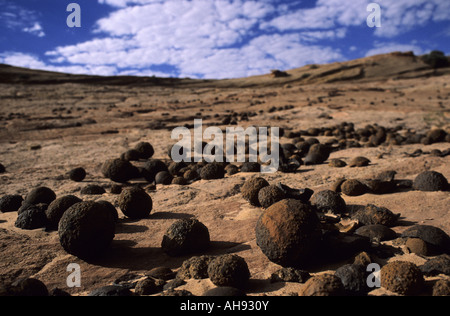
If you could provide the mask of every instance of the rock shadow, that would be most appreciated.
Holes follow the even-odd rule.
[[[103,254],[101,258],[90,260],[88,263],[110,268],[119,268],[134,271],[144,271],[161,266],[165,266],[175,270],[180,267],[184,261],[194,256],[209,255],[215,256],[224,254],[240,252],[251,248],[250,246],[240,243],[221,241],[212,241],[210,247],[201,252],[190,253],[178,256],[170,256],[164,252],[161,247],[133,247],[138,243],[130,240],[113,240],[109,249]]]
[[[245,289],[246,293],[256,294],[261,293],[270,293],[268,294],[269,296],[271,291],[272,292],[282,289],[286,284],[287,283],[282,281],[278,282],[272,282],[268,279],[250,279],[246,288]]]
[[[154,219],[188,219],[194,217],[194,215],[186,213],[180,213],[162,212],[155,212],[150,215],[149,218]]]
[[[251,249],[251,246],[246,244],[234,242],[224,241],[211,241],[210,247],[206,250],[204,254],[211,255],[218,255],[234,253],[240,252],[246,250]]]
[[[165,266],[174,269],[180,267],[185,258],[183,257],[170,257],[166,254],[163,251],[160,247],[134,247],[136,242],[128,240],[116,240],[118,241],[113,241],[109,249],[104,253],[102,257],[88,262],[88,263],[98,265],[103,267],[124,269],[132,271],[146,271],[159,266]]]
[[[149,228],[145,226],[141,225],[136,225],[124,223],[119,223],[116,225],[116,229],[115,233],[118,234],[124,234],[137,233],[141,233],[147,231]]]

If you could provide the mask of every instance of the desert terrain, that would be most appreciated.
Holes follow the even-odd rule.
[[[353,123],[355,130],[370,125],[396,128],[401,132],[426,133],[435,127],[450,133],[450,68],[433,69],[411,54],[394,53],[327,65],[311,65],[288,71],[282,76],[266,75],[240,79],[214,80],[76,76],[24,69],[0,65],[0,162],[7,170],[0,175],[0,196],[16,194],[25,197],[33,188],[44,186],[52,189],[57,196],[74,195],[85,201],[105,200],[115,204],[119,214],[114,240],[104,255],[92,262],[87,262],[67,253],[60,244],[58,232],[44,229],[25,230],[15,227],[17,212],[0,213],[0,283],[7,284],[26,276],[41,280],[49,289],[59,288],[75,296],[85,296],[95,289],[132,275],[143,276],[153,268],[166,266],[176,272],[191,255],[169,256],[160,247],[167,228],[179,219],[196,218],[208,228],[212,246],[200,255],[236,254],[245,259],[251,274],[246,295],[286,296],[299,294],[304,284],[295,282],[269,282],[270,275],[281,267],[266,257],[256,243],[255,226],[264,209],[250,205],[242,196],[241,188],[247,179],[262,177],[272,184],[281,183],[293,188],[308,188],[316,192],[331,188],[338,178],[370,179],[387,170],[396,170],[395,179],[414,180],[422,171],[437,171],[450,180],[450,155],[432,155],[433,150],[446,151],[450,146],[449,142],[402,144],[382,144],[378,146],[345,146],[333,152],[324,164],[302,165],[294,172],[279,172],[268,174],[240,172],[213,180],[200,180],[184,185],[151,184],[143,179],[133,179],[122,187],[140,185],[152,197],[153,207],[148,218],[133,220],[124,215],[116,204],[118,196],[109,192],[114,182],[102,175],[101,168],[106,159],[117,158],[140,142],[149,142],[155,149],[153,157],[169,163],[168,147],[177,141],[171,139],[171,130],[181,126],[192,126],[195,118],[201,118],[204,126],[228,127],[230,120],[238,126],[269,126],[283,128],[280,144],[293,143],[295,133],[304,138],[316,137],[322,144],[337,136],[308,135],[308,130]],[[349,208],[374,204],[401,214],[398,224],[391,228],[399,235],[414,224],[435,226],[450,234],[449,191],[426,192],[409,189],[383,194],[341,195]],[[387,241],[399,250],[389,257],[376,259],[382,265],[395,260],[411,261],[420,267],[432,257],[409,253],[402,242]],[[217,286],[207,279],[186,279],[176,290],[186,290],[197,296]],[[358,155],[370,159],[369,166],[334,168],[327,163],[332,159],[340,159],[348,163]],[[81,266],[81,287],[68,288],[66,281],[70,262]],[[334,271],[343,264],[354,262],[352,257],[341,261],[310,268],[311,275]],[[79,192],[88,184],[99,184],[107,192],[101,195],[84,195]],[[87,175],[82,182],[71,181],[66,173],[77,167],[85,168]],[[372,290],[369,295],[397,295],[383,288]],[[426,280],[449,279],[448,275],[440,274]],[[132,161],[133,165],[140,166],[146,161]]]

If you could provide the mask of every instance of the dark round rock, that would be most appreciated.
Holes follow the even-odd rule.
[[[317,143],[312,145],[311,145],[306,156],[304,160],[305,165],[310,165],[321,164],[329,158],[330,152],[330,147],[324,144]]]
[[[371,263],[373,262],[372,258],[371,257],[367,252],[363,251],[355,255],[353,263],[356,264],[366,267]]]
[[[308,151],[310,147],[312,145],[305,141],[301,141],[296,144],[296,146],[299,152],[302,156],[305,156],[308,152]]]
[[[81,189],[80,194],[85,195],[101,195],[105,193],[106,193],[105,189],[101,186],[93,184],[90,184]]]
[[[340,278],[336,276],[331,274],[326,273],[324,274],[314,276],[308,280],[306,282],[302,288],[299,294],[302,296],[341,296],[345,295],[345,290]]]
[[[441,173],[433,171],[426,171],[419,174],[415,179],[413,183],[413,187],[415,190],[426,191],[443,191],[447,190],[449,185],[447,180]]]
[[[289,267],[287,268],[282,268],[278,270],[271,274],[270,281],[271,283],[280,282],[290,282],[305,283],[311,276],[309,272],[302,270],[296,269]]]
[[[170,226],[163,237],[161,245],[163,251],[171,256],[176,256],[203,251],[210,246],[210,237],[208,229],[205,225],[196,219],[183,219],[177,221]]]
[[[355,179],[348,179],[341,184],[341,190],[345,195],[350,196],[358,196],[367,193],[368,189],[366,185]]]
[[[353,158],[349,163],[349,167],[362,167],[367,166],[369,165],[371,161],[365,157],[360,156]]]
[[[262,251],[271,261],[284,267],[297,267],[307,262],[311,258],[319,243],[321,238],[321,232],[319,220],[315,212],[314,208],[297,200],[291,199],[284,199],[270,206],[260,217],[256,225],[256,242]]]
[[[155,294],[162,291],[163,287],[166,282],[164,280],[152,278],[150,277],[151,278],[146,278],[137,282],[135,289],[135,294],[140,296],[145,295],[150,295]]]
[[[396,225],[400,214],[395,214],[388,209],[383,207],[378,207],[372,204],[368,204],[364,209],[359,210],[351,215],[352,219],[358,220],[361,224],[366,225],[374,225],[378,224],[387,226],[391,227]]]
[[[341,188],[342,184],[343,183],[347,180],[344,178],[339,178],[331,185],[330,189],[335,192],[337,193],[341,193],[342,192]]]
[[[6,195],[1,198],[0,199],[0,211],[5,213],[8,212],[16,212],[21,207],[23,200],[22,196],[20,195]]]
[[[450,296],[450,281],[445,279],[440,279],[435,282],[432,289],[432,296]]]
[[[73,205],[82,201],[82,200],[75,196],[71,195],[67,195],[59,198],[50,203],[48,207],[45,212],[48,221],[47,228],[52,229],[58,229],[58,224],[61,218],[66,210]]]
[[[375,224],[371,225],[366,225],[358,228],[355,232],[356,235],[363,236],[367,237],[374,241],[385,241],[394,239],[398,236],[397,235],[393,230],[388,227],[384,225],[378,224]]]
[[[146,275],[156,279],[159,279],[167,281],[168,280],[173,279],[176,277],[176,273],[171,269],[167,267],[162,266],[160,267],[156,267],[147,272]]]
[[[442,254],[431,259],[421,266],[420,265],[420,269],[424,275],[429,276],[435,276],[440,274],[444,274],[450,276],[450,256],[446,254]]]
[[[424,284],[424,280],[423,275],[419,268],[415,264],[411,262],[401,261],[394,261],[387,264],[381,268],[380,274],[381,286],[390,291],[404,295],[415,295],[419,293],[422,289]]]
[[[172,179],[171,184],[181,185],[185,185],[188,184],[187,180],[183,177],[177,176]]]
[[[15,226],[22,229],[31,230],[39,228],[47,227],[47,219],[44,211],[36,207],[32,207],[19,214],[15,222]]]
[[[164,171],[168,172],[168,168],[166,164],[161,160],[157,159],[151,159],[145,164],[144,168],[148,171],[148,176],[147,181],[152,182],[154,181],[155,177],[159,172]]]
[[[113,184],[112,186],[111,184],[110,193],[113,194],[120,194],[122,191],[122,186],[117,184]]]
[[[6,169],[3,164],[0,163],[0,174],[3,173],[7,172],[6,171]]]
[[[169,281],[163,286],[163,291],[172,290],[176,288],[185,284],[187,282],[179,278],[176,278]]]
[[[329,163],[329,166],[332,167],[338,168],[342,168],[346,166],[347,166],[346,162],[340,159],[331,159]]]
[[[387,170],[378,174],[376,177],[377,180],[388,182],[392,182],[394,180],[395,176],[398,173],[394,170]]]
[[[198,170],[192,169],[188,170],[183,174],[183,176],[187,181],[194,181],[198,179],[199,179],[200,176],[197,171]]]
[[[266,208],[270,207],[273,204],[287,197],[285,193],[281,188],[276,185],[270,185],[260,189],[258,195],[258,200],[261,207]]]
[[[338,214],[346,212],[346,204],[344,200],[339,193],[337,193],[331,190],[323,190],[314,194],[311,199],[311,203],[320,211],[324,212],[331,211]]]
[[[229,297],[233,297],[246,296],[245,292],[237,288],[228,286],[220,286],[206,291],[201,295],[204,296],[212,296],[210,297],[216,296]]]
[[[250,272],[247,264],[245,260],[241,257],[237,255],[231,254],[224,254],[226,255],[221,255],[212,260],[208,266],[208,275],[212,283],[213,283],[217,286],[228,286],[235,287],[241,289],[245,288],[247,286],[250,276]]]
[[[355,295],[364,295],[371,290],[367,285],[366,274],[365,267],[357,264],[347,264],[340,267],[336,270],[335,274],[341,281],[343,285],[345,290],[350,294]]]
[[[168,171],[161,171],[157,173],[155,177],[155,183],[158,184],[169,185],[172,183],[173,177]]]
[[[183,161],[179,162],[171,162],[168,167],[168,170],[173,177],[178,176],[182,173],[181,172],[182,169],[187,167],[187,164]]]
[[[239,170],[238,166],[237,166],[233,164],[230,164],[225,167],[226,174],[227,173],[229,175],[233,175],[239,172]]]
[[[219,179],[224,177],[224,172],[225,174],[224,168],[221,164],[217,163],[209,163],[202,167],[200,171],[200,175],[201,179],[206,180]]]
[[[261,171],[261,167],[259,163],[257,162],[244,162],[241,167],[241,172],[259,172]]]
[[[49,204],[54,200],[56,199],[56,195],[54,191],[46,187],[37,187],[29,192],[26,196],[24,200],[24,203],[33,204],[37,204],[42,203]]]
[[[150,143],[146,142],[139,142],[134,148],[139,154],[140,158],[143,159],[148,159],[152,157],[154,153],[154,149],[152,145]]]
[[[428,247],[426,242],[419,238],[408,238],[406,241],[405,245],[406,247],[409,251],[418,255],[427,256],[428,254]]]
[[[134,149],[130,149],[125,152],[121,154],[120,159],[127,161],[138,161],[141,157],[140,153],[136,150]]]
[[[115,182],[121,183],[125,183],[137,176],[138,171],[130,162],[120,159],[109,159],[105,161],[102,167],[102,172],[105,177],[110,179]]]
[[[395,191],[397,187],[395,182],[393,181],[384,181],[377,179],[371,179],[363,181],[363,184],[366,185],[369,191],[374,194],[385,194],[395,192]]]
[[[35,204],[31,204],[29,203],[23,202],[21,206],[18,211],[18,215],[19,215],[25,211],[32,208],[36,208],[42,211],[43,212],[45,212],[48,207],[48,204],[44,203]]]
[[[76,182],[80,182],[84,180],[86,176],[86,172],[84,168],[80,167],[79,168],[71,169],[73,170],[69,171],[69,179]]]
[[[123,214],[128,217],[134,219],[139,219],[147,217],[150,213],[153,207],[153,203],[151,197],[142,189],[138,187],[131,187],[123,190],[118,198],[118,205]]]
[[[103,206],[107,209],[109,210],[113,217],[115,222],[117,222],[119,217],[118,218],[118,213],[116,207],[111,203],[107,201],[104,200],[101,200],[97,201],[97,203]]]
[[[177,274],[177,277],[183,279],[188,279],[192,278],[197,279],[203,279],[208,278],[208,273],[207,271],[209,263],[215,258],[213,256],[204,255],[200,256],[194,256],[188,259],[183,262],[181,267]]]
[[[308,153],[304,159],[304,164],[307,165],[315,165],[322,164],[325,160],[321,154],[313,152],[314,153]]]
[[[12,295],[17,296],[27,297],[31,297],[48,296],[49,294],[48,290],[45,284],[41,281],[37,279],[33,278],[22,278],[12,283],[11,286]]]
[[[97,257],[103,253],[110,245],[115,235],[115,224],[113,216],[109,210],[101,204],[89,201],[77,203],[73,205],[65,211],[59,223],[58,228],[59,239],[62,246],[67,252],[84,260],[89,260]]]
[[[110,285],[106,286],[95,289],[88,294],[88,296],[111,296],[115,297],[124,296],[132,296],[132,292],[126,287],[118,285]]]
[[[442,129],[433,129],[429,131],[428,131],[426,135],[426,136],[430,141],[431,145],[433,143],[442,142],[445,140],[447,133]]]
[[[241,189],[242,195],[244,199],[248,201],[251,205],[256,206],[260,206],[259,199],[258,200],[259,191],[264,187],[269,186],[269,183],[265,179],[258,177],[257,178],[253,178],[246,181],[243,185]]]
[[[426,225],[414,225],[406,230],[402,233],[402,237],[420,238],[427,243],[428,249],[431,255],[432,254],[450,253],[450,239],[449,235],[439,228],[434,226]]]

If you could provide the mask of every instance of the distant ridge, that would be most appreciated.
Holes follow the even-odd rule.
[[[350,81],[362,81],[393,80],[446,75],[450,74],[450,67],[435,69],[421,60],[420,56],[416,56],[411,52],[392,52],[392,53],[377,55],[344,62],[338,62],[320,65],[310,65],[286,71],[274,70],[269,74],[244,78],[216,80],[210,79],[169,78],[127,76],[107,76],[77,75],[23,68],[0,64],[0,83],[17,84],[62,84],[66,83],[85,84],[114,85],[158,86],[183,87],[242,87],[275,86],[279,85],[292,84],[302,85],[311,84]]]

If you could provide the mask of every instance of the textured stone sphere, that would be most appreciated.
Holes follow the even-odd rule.
[[[424,282],[423,274],[420,270],[414,263],[403,261],[394,261],[382,267],[380,272],[380,276],[381,286],[385,288],[390,291],[401,294],[406,295],[411,295],[418,294],[421,290],[423,286]]]
[[[208,228],[202,223],[196,219],[184,219],[176,222],[170,226],[163,237],[161,245],[164,252],[171,256],[177,256],[202,251],[208,248],[210,244],[210,238]]]
[[[255,229],[256,235],[256,243],[269,260],[282,266],[295,267],[300,266],[309,260],[319,243],[321,236],[321,231],[317,215],[312,207],[297,200],[289,199],[285,199],[272,205],[260,216]]]
[[[88,260],[93,259],[101,255],[110,245],[115,235],[115,225],[114,218],[110,211],[105,207],[98,203],[90,202],[81,202],[75,204],[65,211],[58,225],[58,232],[61,245],[67,252],[84,260]]]
[[[265,179],[258,177],[257,178],[253,178],[246,181],[243,185],[241,189],[242,197],[250,203],[251,205],[256,206],[260,206],[258,195],[260,190],[264,187],[269,186],[269,183]]]
[[[130,188],[123,189],[118,199],[118,205],[123,214],[128,217],[134,219],[139,219],[147,217],[150,213],[153,207],[153,203],[151,197],[142,189],[138,187],[132,187]]]

